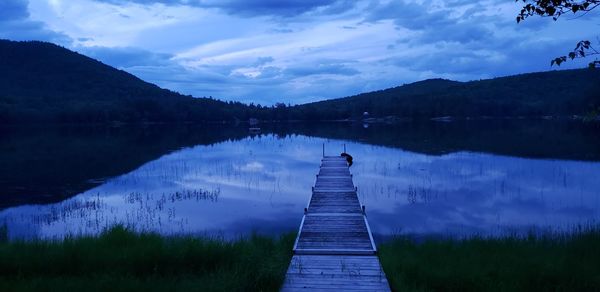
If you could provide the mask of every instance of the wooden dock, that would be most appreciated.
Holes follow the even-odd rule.
[[[345,158],[337,156],[325,156],[322,161],[309,204],[306,209],[294,247],[294,255],[288,269],[282,291],[390,291],[389,285],[376,254],[376,249],[364,210],[359,201],[355,187]]]

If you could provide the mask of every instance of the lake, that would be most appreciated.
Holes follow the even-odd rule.
[[[542,231],[569,231],[578,226],[598,223],[600,217],[600,128],[598,124],[567,121],[524,120],[480,120],[451,122],[412,122],[393,124],[316,123],[310,124],[261,124],[261,133],[249,133],[247,125],[197,125],[129,127],[39,127],[0,128],[0,224],[6,224],[10,238],[59,238],[69,235],[96,234],[117,223],[142,231],[154,231],[164,234],[188,234],[234,238],[252,233],[273,234],[296,232],[317,174],[324,144],[326,155],[339,155],[345,146],[355,160],[351,169],[361,202],[365,205],[372,232],[380,239],[395,235],[460,237],[473,235],[494,236]]]

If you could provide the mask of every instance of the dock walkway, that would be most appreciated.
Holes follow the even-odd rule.
[[[345,158],[337,156],[324,156],[322,161],[309,204],[306,209],[294,247],[294,255],[288,269],[282,291],[390,291],[389,285],[376,254],[376,249],[364,210],[359,201],[355,187]]]

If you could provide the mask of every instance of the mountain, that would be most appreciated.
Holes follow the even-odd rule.
[[[239,103],[228,103],[208,98],[195,98],[170,91],[144,81],[124,71],[113,68],[98,61],[56,45],[50,43],[33,41],[23,42],[0,40],[0,123],[39,122],[100,123],[117,121],[124,122],[171,122],[192,121],[197,122],[231,120],[235,118],[246,118],[246,106]]]
[[[347,119],[361,119],[364,112],[368,112],[370,117],[429,118],[446,116],[461,117],[477,117],[556,116],[581,115],[600,109],[600,70],[587,69],[532,73],[477,81],[461,82],[439,79],[431,79],[384,90],[366,93],[348,97],[294,106],[289,109],[287,118],[296,119],[330,120]]]

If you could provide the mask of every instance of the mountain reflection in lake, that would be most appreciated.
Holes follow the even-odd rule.
[[[527,232],[532,229],[568,230],[579,224],[595,223],[600,216],[600,163],[551,159],[535,159],[462,151],[439,155],[432,155],[350,141],[295,135],[282,136],[268,134],[181,149],[144,164],[131,172],[107,180],[99,185],[61,202],[44,205],[23,205],[0,210],[0,222],[6,222],[11,237],[60,237],[70,234],[95,234],[114,224],[123,224],[137,230],[156,231],[165,234],[185,234],[216,235],[230,238],[255,232],[275,234],[297,230],[303,211],[309,199],[320,161],[323,142],[328,155],[339,154],[344,143],[355,162],[351,169],[360,198],[365,205],[372,230],[378,237],[396,234],[461,236],[474,234],[495,235],[516,232]]]

